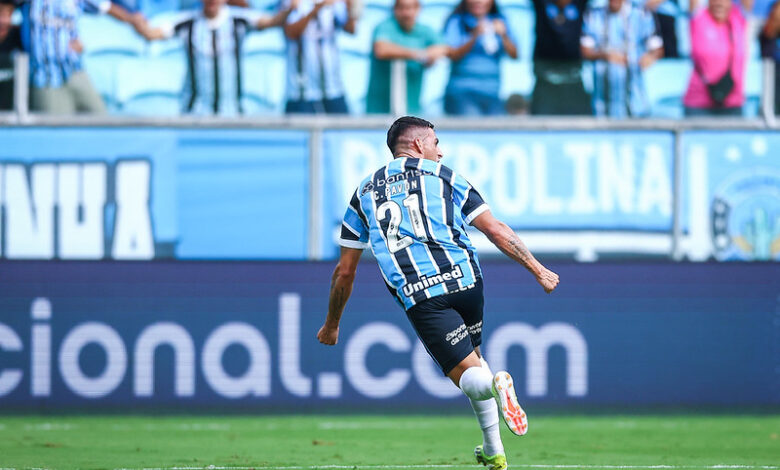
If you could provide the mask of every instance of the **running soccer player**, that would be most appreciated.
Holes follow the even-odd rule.
[[[536,260],[510,227],[495,218],[478,192],[462,177],[440,163],[442,155],[432,123],[419,118],[406,116],[395,121],[387,132],[387,144],[393,155],[393,161],[365,178],[352,196],[342,224],[340,242],[341,256],[332,278],[327,317],[317,336],[321,343],[332,345],[337,344],[340,319],[352,289],[358,262],[364,248],[370,247],[377,261],[388,288],[405,311],[418,336],[441,369],[469,398],[483,433],[483,444],[475,448],[476,460],[492,470],[506,470],[507,462],[499,431],[499,414],[513,434],[524,435],[528,430],[527,418],[516,397],[511,376],[504,370],[493,375],[480,353],[484,300],[482,278],[476,252],[463,225],[470,224],[482,232],[505,254],[528,269],[548,294],[558,285],[559,277]]]

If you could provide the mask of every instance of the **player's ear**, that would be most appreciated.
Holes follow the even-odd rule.
[[[414,147],[417,152],[421,154],[424,153],[423,150],[423,140],[420,138],[415,138],[413,141]]]

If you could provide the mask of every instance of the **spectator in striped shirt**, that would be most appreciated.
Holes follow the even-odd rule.
[[[16,7],[15,0],[0,0],[0,111],[12,110],[13,106],[14,84],[14,74],[13,53],[22,49],[20,30],[18,26],[13,25],[11,19]]]
[[[341,29],[350,34],[354,34],[356,23],[353,4],[356,0],[301,0],[287,20],[285,31],[287,42],[287,94],[286,113],[315,113],[348,114],[340,68],[339,51],[336,41],[337,31]],[[291,0],[284,0],[285,4],[289,4]]]
[[[241,101],[243,96],[242,85],[243,79],[241,71],[241,45],[246,35],[251,31],[282,25],[298,1],[293,0],[289,5],[272,16],[253,10],[226,6],[226,0],[204,0],[201,10],[184,13],[174,21],[155,28],[145,27],[142,34],[149,40],[167,39],[176,36],[184,42],[187,55],[187,75],[183,97],[182,111],[189,114],[206,115],[234,116],[243,113]]]
[[[641,7],[634,6],[627,0],[609,0],[606,7],[592,8],[586,13],[581,44],[583,58],[594,61],[594,77],[593,106],[596,115],[615,118],[636,117],[646,117],[650,110],[642,72],[663,55],[663,41],[656,31],[655,23],[651,14]]]
[[[76,112],[105,113],[105,105],[82,66],[80,55],[83,49],[78,34],[78,21],[83,12],[97,12],[110,15],[119,20],[132,25],[140,32],[141,24],[138,16],[132,15],[122,7],[108,0],[27,0],[22,6],[22,35],[24,47],[30,57],[31,89],[31,110],[55,114],[72,114]]]

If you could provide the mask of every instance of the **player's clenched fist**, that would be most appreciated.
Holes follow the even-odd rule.
[[[550,293],[555,289],[559,282],[559,277],[555,272],[551,271],[546,268],[542,268],[542,269],[538,276],[537,275],[537,280],[544,289],[546,293]]]
[[[319,342],[328,345],[335,345],[338,340],[339,328],[330,328],[325,325],[323,325],[320,329],[317,335]]]

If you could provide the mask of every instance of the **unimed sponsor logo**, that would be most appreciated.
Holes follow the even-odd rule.
[[[132,396],[140,399],[161,395],[185,398],[203,394],[195,385],[204,383],[215,394],[225,400],[256,398],[309,397],[336,399],[345,396],[344,379],[356,393],[371,399],[389,399],[399,394],[413,382],[431,396],[444,399],[460,396],[460,392],[438,369],[420,342],[395,324],[377,321],[367,323],[340,339],[339,351],[343,351],[343,363],[340,371],[326,371],[305,375],[301,347],[301,299],[298,293],[283,293],[278,296],[278,351],[272,351],[265,333],[252,324],[230,320],[214,327],[198,345],[184,322],[159,321],[145,325],[135,337],[129,337],[110,324],[97,320],[70,325],[57,332],[58,342],[54,344],[51,320],[56,313],[56,305],[46,298],[36,298],[30,304],[30,336],[0,322],[0,397],[13,394],[45,399],[62,399],[65,393],[91,401],[116,394],[124,381],[131,380]],[[566,357],[566,395],[580,398],[588,393],[588,349],[585,339],[577,328],[569,324],[554,322],[536,328],[524,323],[513,322],[497,326],[482,347],[493,370],[521,368],[507,364],[510,347],[519,347],[525,350],[527,377],[517,377],[515,381],[526,384],[526,396],[541,397],[547,395],[549,350],[554,346],[562,347]],[[173,390],[158,390],[155,385],[155,367],[161,346],[173,351],[172,385]],[[228,348],[242,348],[249,361],[239,375],[225,370],[223,358]],[[106,358],[100,371],[84,371],[80,359],[87,346],[100,348]],[[369,350],[383,348],[397,358],[407,355],[409,360],[385,361],[379,372],[369,365]],[[22,367],[9,366],[8,358],[29,357]],[[66,390],[52,389],[54,375],[59,374]],[[277,374],[282,389],[274,388],[271,374]],[[29,391],[20,389],[25,375],[29,376]],[[30,337],[26,345],[22,337]]]

